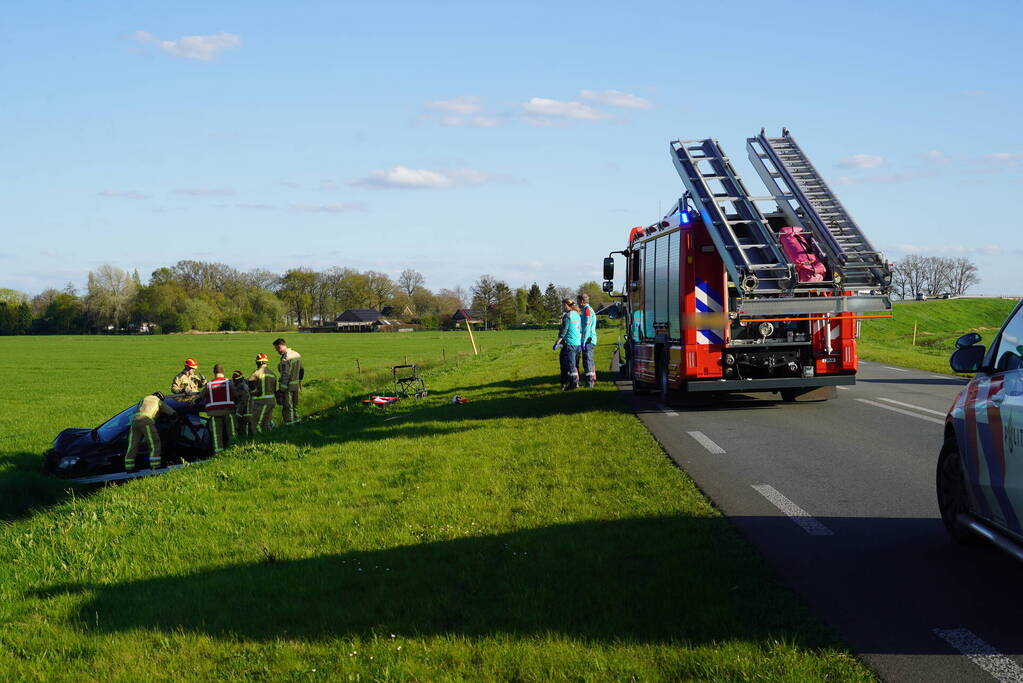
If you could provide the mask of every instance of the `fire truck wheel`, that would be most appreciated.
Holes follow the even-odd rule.
[[[954,436],[949,436],[945,441],[939,455],[936,476],[936,490],[939,509],[946,531],[954,541],[964,544],[974,544],[979,542],[978,538],[958,521],[959,514],[969,514],[969,499],[958,446]]]
[[[660,401],[666,405],[670,396],[670,391],[668,381],[668,350],[663,348],[658,351],[658,357],[656,366],[657,380],[657,385]]]

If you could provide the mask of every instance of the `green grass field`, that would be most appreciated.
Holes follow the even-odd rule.
[[[953,374],[947,360],[954,349],[954,341],[961,335],[972,331],[979,332],[984,338],[984,343],[988,345],[1018,301],[1003,299],[975,298],[895,303],[893,319],[863,320],[858,346],[859,354],[864,359],[927,370],[940,373]],[[916,345],[913,344],[914,323],[917,328]]]
[[[592,391],[558,392],[550,333],[511,332],[484,336],[485,354],[452,360],[429,371],[430,398],[381,411],[354,402],[362,393],[356,381],[325,374],[349,370],[355,353],[383,364],[436,356],[449,335],[298,337],[293,341],[319,382],[321,415],[231,448],[206,464],[118,486],[76,491],[71,498],[44,490],[36,508],[10,507],[0,531],[0,671],[13,680],[265,679],[386,680],[871,680],[871,676],[766,568],[762,560],[668,459],[607,381]],[[7,386],[3,425],[18,425],[18,439],[4,439],[2,482],[24,482],[26,455],[45,447],[64,414],[77,425],[104,416],[177,371],[178,356],[247,360],[266,335],[151,339],[98,338],[1,340],[13,357],[31,357],[29,378],[49,389],[35,405]],[[83,397],[77,410],[62,394],[71,388]],[[454,392],[472,399],[468,405],[450,405]],[[601,348],[605,368],[610,347]]]

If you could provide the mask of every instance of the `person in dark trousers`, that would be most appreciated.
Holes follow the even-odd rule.
[[[279,383],[279,390],[282,394],[282,411],[284,424],[295,424],[298,420],[298,407],[303,371],[303,364],[301,355],[296,351],[289,348],[283,338],[278,338],[273,343],[274,348],[280,355],[280,362],[278,367]]]
[[[160,437],[155,425],[155,421],[160,414],[175,415],[175,411],[163,401],[164,395],[158,391],[141,399],[136,413],[133,418],[130,428],[124,462],[125,472],[135,471],[135,460],[141,443],[146,442],[149,449],[148,462],[149,468],[154,470],[159,468],[161,464],[161,444]]]
[[[269,359],[265,353],[259,353],[256,357],[255,361],[257,369],[249,376],[248,381],[251,391],[251,433],[260,433],[271,429],[273,412],[276,405],[277,377],[269,367]]]
[[[231,378],[234,390],[236,407],[235,420],[235,431],[238,436],[247,436],[253,433],[251,428],[252,416],[252,409],[251,392],[247,379],[241,370],[234,370]]]
[[[578,305],[572,299],[563,299],[563,314],[558,338],[552,348],[556,350],[561,347],[560,357],[561,383],[563,391],[578,389],[579,379],[577,360],[581,338],[580,317]]]
[[[236,407],[233,383],[225,377],[224,370],[222,364],[216,364],[213,369],[214,373],[214,379],[208,382],[204,388],[204,410],[210,418],[209,424],[212,443],[214,453],[218,453],[228,446],[235,436],[235,417]]]
[[[582,361],[582,372],[586,387],[591,388],[595,386],[596,380],[596,374],[594,360],[594,351],[597,341],[596,324],[597,320],[595,312],[589,304],[588,294],[582,293],[577,296],[577,302],[580,309],[580,353]]]

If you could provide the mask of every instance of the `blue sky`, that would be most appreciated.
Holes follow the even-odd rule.
[[[717,137],[757,194],[761,185],[745,159],[745,139],[764,126],[772,133],[787,125],[871,239],[893,260],[907,253],[970,255],[981,267],[980,294],[1020,293],[1022,178],[1020,3],[728,3],[721,3],[517,2],[502,6],[476,2],[119,3],[43,1],[8,5],[0,29],[0,226],[0,285],[34,293],[70,281],[82,285],[87,271],[105,262],[142,273],[184,259],[220,260],[242,269],[347,266],[396,274],[408,266],[422,271],[430,288],[468,286],[484,271],[517,285],[534,281],[572,285],[598,277],[602,256],[623,246],[629,226],[653,221],[683,190],[667,153],[671,139]]]

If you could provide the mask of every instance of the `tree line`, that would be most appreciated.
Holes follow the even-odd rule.
[[[482,275],[468,292],[460,286],[433,291],[426,287],[425,278],[416,270],[406,269],[395,279],[378,271],[336,267],[320,271],[298,267],[280,274],[264,269],[241,271],[223,263],[183,260],[170,267],[157,268],[145,283],[138,274],[106,264],[88,273],[86,289],[80,292],[71,284],[62,289],[48,289],[34,296],[8,289],[0,289],[0,334],[73,334],[139,332],[160,333],[229,330],[274,330],[315,326],[334,319],[347,309],[392,309],[389,317],[431,328],[443,326],[459,308],[472,308],[490,327],[506,328],[526,323],[541,324],[559,320],[562,300],[584,290],[598,307],[606,298],[597,282],[586,282],[576,289],[549,283],[543,291],[537,283],[515,288],[489,275]]]
[[[932,297],[947,293],[953,296],[961,296],[970,288],[980,282],[978,268],[969,258],[963,257],[954,258],[911,254],[904,257],[893,264],[892,288],[896,296],[901,299],[914,299],[918,294],[928,297]]]

